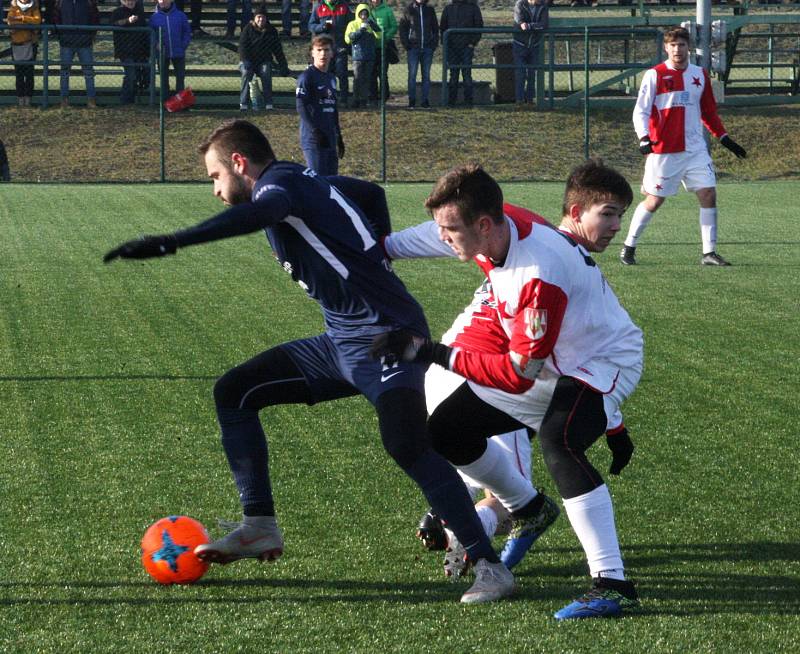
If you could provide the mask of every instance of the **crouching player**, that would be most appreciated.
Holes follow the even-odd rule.
[[[503,455],[489,436],[527,427],[536,430],[546,465],[558,489],[571,524],[587,556],[592,582],[591,590],[555,613],[557,620],[614,615],[639,604],[635,586],[626,579],[615,527],[611,496],[602,477],[586,456],[587,449],[607,430],[608,420],[638,385],[643,363],[643,336],[619,302],[589,252],[604,250],[620,228],[622,215],[632,200],[631,187],[621,175],[594,160],[575,169],[568,180],[562,212],[565,229],[554,230],[533,220],[528,212],[504,211],[502,192],[495,180],[476,164],[455,168],[439,180],[425,203],[434,220],[388,236],[384,243],[391,258],[455,255],[463,262],[474,260],[486,275],[493,294],[492,329],[504,334],[503,352],[488,352],[461,346],[452,347],[401,331],[381,335],[374,341],[374,356],[382,356],[385,365],[393,360],[435,363],[464,377],[465,381],[437,406],[427,423],[435,449],[512,509],[513,519],[543,523],[550,502]]]

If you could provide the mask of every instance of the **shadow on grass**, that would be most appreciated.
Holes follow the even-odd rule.
[[[155,374],[110,374],[106,375],[40,375],[0,376],[0,382],[49,382],[53,381],[60,382],[109,381],[135,381],[139,380],[152,381],[175,381],[216,380],[220,375],[177,375]]]
[[[800,577],[797,564],[800,559],[800,543],[756,542],[669,544],[644,544],[625,546],[623,552],[627,571],[636,583],[643,605],[637,615],[693,615],[713,613],[791,615],[800,614]],[[574,585],[574,578],[586,579],[584,564],[569,566],[536,566],[533,559],[528,564],[528,569],[515,572],[522,589],[521,595],[534,600],[556,594],[563,599],[580,593],[586,589]],[[787,567],[793,565],[795,574],[760,574],[752,572],[754,564],[787,562]],[[580,550],[566,548],[549,549],[550,554],[562,552],[580,556]],[[544,587],[526,589],[525,578],[530,578]],[[740,564],[748,570],[736,573],[736,564]]]

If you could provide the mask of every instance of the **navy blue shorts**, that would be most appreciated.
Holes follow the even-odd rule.
[[[310,338],[289,342],[280,346],[291,358],[303,375],[313,398],[313,403],[345,397],[361,393],[374,405],[381,394],[394,388],[408,388],[417,390],[424,395],[424,379],[427,366],[409,363],[397,363],[389,367],[371,358],[369,351],[374,335],[346,338],[335,338],[326,333]]]

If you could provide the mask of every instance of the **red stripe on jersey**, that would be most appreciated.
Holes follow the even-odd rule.
[[[659,111],[654,105],[650,120],[650,134],[658,134],[659,138],[653,145],[653,152],[660,154],[667,153],[681,152],[686,149],[685,140],[685,108],[681,106],[666,109]]]
[[[543,217],[525,208],[508,203],[504,203],[503,208],[504,213],[510,217],[517,227],[521,240],[530,234],[533,224],[543,225],[553,227],[553,225]]]
[[[509,340],[498,319],[497,312],[493,304],[487,304],[474,313],[469,324],[464,327],[456,337],[451,346],[473,351],[503,354],[508,352]]]

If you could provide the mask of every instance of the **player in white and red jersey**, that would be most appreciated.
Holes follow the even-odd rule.
[[[625,580],[610,495],[602,477],[587,459],[585,452],[606,430],[608,418],[633,391],[641,375],[643,352],[641,331],[631,322],[588,251],[605,249],[620,228],[621,217],[633,197],[630,187],[621,175],[593,160],[573,171],[565,191],[564,220],[571,229],[562,231],[534,222],[529,215],[505,215],[500,187],[479,165],[458,167],[440,179],[425,204],[435,220],[388,236],[385,247],[391,258],[455,255],[462,261],[475,260],[491,284],[496,308],[487,314],[505,335],[504,348],[472,349],[464,342],[452,347],[398,331],[375,339],[374,355],[383,357],[385,366],[393,360],[433,362],[466,378],[435,410],[427,423],[434,447],[466,474],[490,490],[511,511],[514,522],[535,524],[546,511],[547,502],[498,450],[488,437],[525,426],[537,430],[545,462],[563,499],[567,514],[587,556],[594,587],[585,595],[555,614],[558,619],[615,615],[639,602],[633,584]]]
[[[641,153],[647,156],[642,186],[645,199],[636,207],[620,257],[623,264],[632,265],[636,263],[635,252],[638,240],[655,213],[667,197],[677,194],[680,184],[697,195],[700,207],[699,219],[701,232],[703,265],[726,266],[730,264],[716,253],[717,231],[716,180],[714,168],[705,139],[703,126],[738,158],[746,157],[746,150],[731,139],[718,115],[708,71],[689,62],[689,32],[683,28],[674,28],[664,34],[664,44],[668,59],[644,73],[633,115],[633,121]]]

